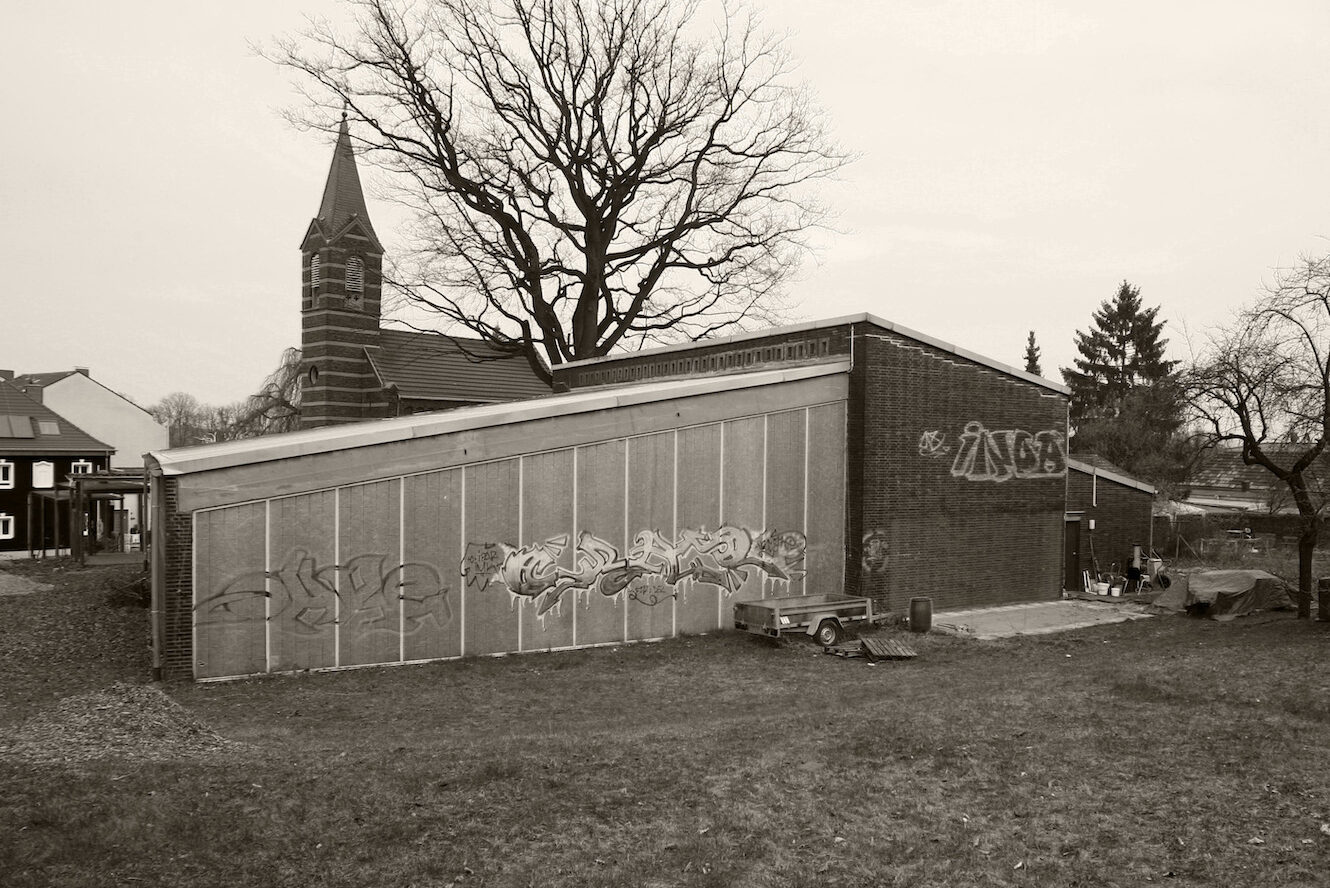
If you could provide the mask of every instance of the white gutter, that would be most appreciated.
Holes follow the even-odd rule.
[[[1131,487],[1154,495],[1158,492],[1157,488],[1144,482],[1073,459],[1069,458],[1066,461],[1067,467],[1098,478],[1103,478],[1125,486]]]

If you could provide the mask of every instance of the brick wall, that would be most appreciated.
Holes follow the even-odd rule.
[[[187,679],[193,676],[192,626],[193,584],[192,568],[193,562],[192,515],[178,511],[178,482],[172,478],[163,478],[160,483],[165,522],[154,530],[155,544],[164,547],[162,622],[163,633],[162,664],[163,679]]]
[[[1118,483],[1101,476],[1096,479],[1092,474],[1073,469],[1068,475],[1067,511],[1084,513],[1080,531],[1080,570],[1096,571],[1090,558],[1097,559],[1099,572],[1110,572],[1117,563],[1116,573],[1126,574],[1134,544],[1141,544],[1147,557],[1151,546],[1153,494]],[[1090,532],[1088,519],[1095,519],[1095,529]]]
[[[931,596],[937,609],[1052,599],[1060,594],[1065,485],[1066,398],[1055,391],[868,324],[854,325],[854,364],[850,409],[863,411],[859,420],[851,419],[848,464],[860,467],[858,516],[848,515],[849,543],[857,542],[857,592],[875,599],[877,609],[903,613],[914,596]]]
[[[564,383],[574,389],[598,385],[621,384],[650,379],[721,373],[735,373],[825,361],[847,356],[849,352],[848,326],[814,328],[765,336],[746,337],[737,341],[722,341],[715,344],[698,343],[692,347],[604,358],[593,363],[554,368],[555,383]]]

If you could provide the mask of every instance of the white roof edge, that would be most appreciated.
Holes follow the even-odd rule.
[[[1149,484],[1112,471],[1107,470],[1068,457],[1066,463],[1068,468],[1077,470],[1087,474],[1093,474],[1111,481],[1141,490],[1153,495],[1158,493],[1157,488]]]
[[[865,312],[754,331],[747,331],[719,339],[691,341],[625,353],[565,362],[554,369],[560,369],[643,357],[704,347],[723,346],[766,337],[792,334],[822,328],[858,323],[869,323],[998,371],[1068,396],[1071,390],[1064,385],[979,354],[869,313]]]
[[[435,413],[366,421],[258,438],[150,452],[144,455],[155,461],[164,475],[173,476],[346,449],[395,442],[612,408],[789,382],[847,373],[850,362],[839,361],[739,374],[651,381],[636,385],[580,391],[498,404],[468,407]]]

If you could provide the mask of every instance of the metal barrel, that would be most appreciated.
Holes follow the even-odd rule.
[[[911,632],[927,633],[931,630],[933,610],[933,602],[931,597],[914,597],[910,599],[909,626]]]

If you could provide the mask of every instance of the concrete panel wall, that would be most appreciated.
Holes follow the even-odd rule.
[[[730,628],[734,601],[767,596],[843,591],[844,531],[845,404],[840,401],[528,453],[478,463],[197,511],[194,518],[194,675],[202,678],[612,644]]]

